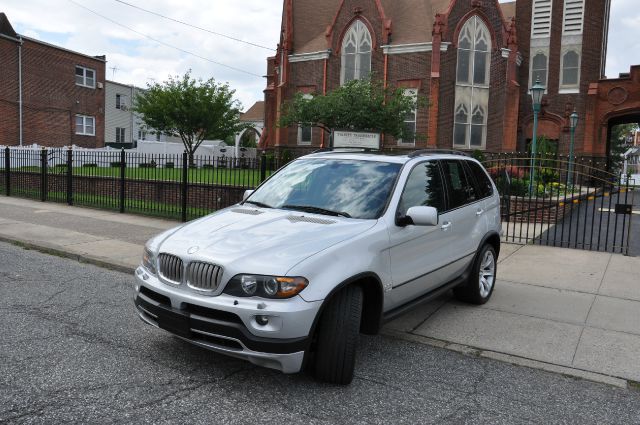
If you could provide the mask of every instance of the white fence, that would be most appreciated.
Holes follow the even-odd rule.
[[[146,141],[140,141],[137,149],[131,149],[125,150],[125,161],[127,167],[139,167],[140,165],[148,167],[182,167],[182,155],[184,148],[182,144]],[[223,163],[225,167],[241,167],[247,162],[255,163],[256,153],[256,148],[241,148],[240,155],[236,161],[234,147],[209,143],[203,144],[196,150],[194,157],[194,164],[199,168],[206,166],[218,166]],[[96,149],[90,149],[72,146],[73,154],[73,167],[91,166],[104,167],[110,167],[117,166],[121,159],[121,150],[112,148]],[[44,146],[33,145],[26,147],[10,147],[10,168],[25,167],[39,167],[41,163],[41,152]],[[54,148],[46,146],[48,166],[53,166],[66,164],[68,147]],[[0,146],[0,169],[4,168],[6,163],[4,153],[7,146]]]

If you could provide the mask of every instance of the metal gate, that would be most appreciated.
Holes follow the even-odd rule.
[[[485,166],[494,179],[501,196],[501,211],[503,226],[503,241],[513,243],[527,243],[626,254],[640,254],[640,252],[630,252],[632,237],[632,220],[640,218],[634,216],[635,181],[604,171],[601,166],[588,159],[576,158],[571,162],[567,157],[555,155],[540,155],[535,158],[511,154],[501,154],[483,162]],[[640,243],[636,237],[634,243]]]

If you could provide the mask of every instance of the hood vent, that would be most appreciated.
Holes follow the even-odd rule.
[[[302,216],[288,216],[287,218],[290,222],[294,223],[301,222],[305,222],[310,223],[327,225],[336,223],[334,222],[336,221],[331,220]]]
[[[263,212],[258,210],[247,209],[235,208],[237,209],[233,209],[230,211],[237,213],[251,215],[258,215],[263,214]]]

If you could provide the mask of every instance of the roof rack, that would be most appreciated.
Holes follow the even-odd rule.
[[[311,154],[322,153],[348,153],[355,152],[359,153],[364,152],[380,152],[376,149],[364,148],[321,148],[313,151]]]
[[[434,148],[432,149],[422,149],[411,152],[408,157],[412,158],[425,155],[436,154],[448,154],[466,156],[470,156],[466,152],[452,149],[444,149]]]

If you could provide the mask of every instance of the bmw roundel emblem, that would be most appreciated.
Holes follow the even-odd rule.
[[[197,252],[198,250],[199,252],[199,247],[197,246],[192,246],[194,247],[190,247],[187,252],[189,253],[187,254],[193,254]]]

